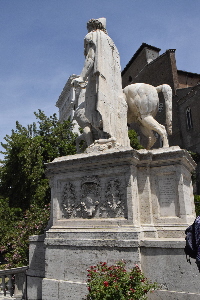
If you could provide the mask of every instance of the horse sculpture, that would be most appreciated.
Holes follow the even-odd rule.
[[[142,83],[136,83],[127,86],[123,89],[128,107],[127,120],[129,124],[134,123],[132,122],[138,123],[142,132],[148,139],[147,149],[149,149],[155,144],[156,140],[153,131],[157,132],[161,136],[163,143],[163,147],[169,147],[167,132],[170,136],[172,133],[172,90],[170,86],[165,84],[155,87],[148,84]],[[158,110],[159,103],[159,99],[158,95],[159,91],[163,93],[165,101],[166,115],[166,121],[167,133],[164,126],[158,123],[154,118]]]
[[[124,95],[128,106],[127,117],[127,122],[130,124],[135,122],[139,124],[141,131],[148,139],[147,149],[149,149],[155,144],[156,140],[153,131],[157,132],[161,137],[163,141],[163,147],[169,147],[167,131],[169,135],[172,134],[172,91],[169,85],[165,84],[155,87],[148,84],[140,83],[137,83],[126,86],[123,90]],[[83,129],[83,133],[77,138],[76,143],[77,153],[81,152],[79,146],[80,140],[85,140],[88,147],[93,143],[98,136],[97,131],[92,126],[89,121],[85,116],[84,88],[79,86],[76,89],[75,111],[74,118],[77,122],[79,126]],[[163,92],[164,97],[165,101],[166,115],[166,122],[167,132],[164,126],[158,123],[154,118],[158,110],[159,102],[158,92]]]

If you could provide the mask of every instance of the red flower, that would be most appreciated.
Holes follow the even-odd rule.
[[[104,286],[107,287],[109,286],[109,282],[108,281],[104,281]]]

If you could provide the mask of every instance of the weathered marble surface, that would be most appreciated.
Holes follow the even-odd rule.
[[[130,146],[127,129],[127,105],[122,91],[120,59],[118,51],[114,43],[107,33],[106,28],[106,18],[102,18],[98,19],[92,19],[87,22],[88,33],[84,40],[84,46],[85,62],[80,77],[74,79],[72,82],[77,91],[76,109],[74,117],[83,130],[83,133],[87,143],[87,147],[93,144],[94,140],[104,139],[104,143],[106,144],[108,139],[115,141],[118,145],[126,147]]]
[[[42,281],[45,276],[45,247],[44,243],[45,235],[44,233],[43,235],[31,236],[29,240],[29,269],[28,269],[26,274],[27,282],[27,296],[29,300],[41,300],[42,298]]]
[[[178,239],[170,238],[168,239],[158,239],[142,241],[140,245],[142,261],[142,269],[146,276],[157,282],[161,286],[161,290],[160,290],[148,295],[148,300],[195,300],[200,299],[200,288],[198,283],[199,279],[199,273],[196,265],[193,259],[191,266],[187,261],[184,253],[185,241],[184,239]]]
[[[185,286],[185,291],[197,294],[196,285],[188,286],[184,284],[189,276],[193,283],[196,279],[195,266],[191,266],[194,273],[182,275],[188,267],[183,250],[184,242],[184,230],[195,218],[194,206],[190,172],[194,169],[195,165],[189,154],[178,147],[171,147],[154,150],[106,150],[93,153],[70,156],[58,158],[47,165],[47,176],[49,177],[52,190],[52,214],[45,240],[45,255],[46,259],[45,276],[43,283],[43,299],[80,299],[86,294],[86,269],[91,265],[101,261],[113,262],[120,259],[125,258],[129,266],[138,263],[145,272],[147,276],[156,280],[160,283],[165,291],[161,298],[165,300],[166,289],[179,292]],[[171,268],[173,274],[177,269],[177,262],[179,270],[176,275],[181,282],[181,289],[168,272]],[[155,269],[156,259],[159,267]],[[178,300],[182,294],[176,294]],[[158,257],[153,257],[156,250]],[[49,290],[48,286],[52,286],[53,291]],[[77,295],[72,294],[74,288]],[[165,253],[169,253],[167,259]]]
[[[42,300],[81,299],[87,293],[86,282],[87,268],[91,265],[102,261],[106,261],[111,264],[120,259],[126,259],[127,263],[130,268],[136,263],[140,265],[146,276],[159,282],[162,286],[163,291],[155,294],[157,298],[161,296],[163,300],[167,299],[172,291],[176,291],[176,298],[181,300],[182,292],[193,293],[197,298],[198,290],[197,278],[198,271],[195,265],[190,266],[186,261],[183,249],[185,244],[184,231],[193,221],[195,217],[191,180],[191,172],[194,168],[195,164],[187,151],[174,147],[151,150],[127,150],[123,148],[111,149],[57,158],[47,165],[47,175],[50,180],[52,192],[52,211],[48,229],[43,244],[41,236],[37,242],[36,237],[32,238],[30,258],[29,283],[28,293],[31,300],[39,300],[42,293]],[[41,263],[41,258],[45,256],[45,265]],[[175,275],[177,280],[173,281]]]
[[[194,163],[187,152],[177,147],[170,147],[170,148],[154,150],[124,150],[120,149],[113,151],[111,149],[93,153],[62,157],[55,160],[47,165],[47,176],[49,177],[52,188],[53,206],[53,216],[51,220],[53,226],[74,226],[77,219],[81,225],[85,224],[93,226],[103,226],[103,224],[114,224],[117,222],[121,224],[130,224],[137,226],[151,227],[157,226],[156,234],[161,237],[167,232],[176,228],[177,235],[180,228],[191,222],[194,217],[194,211],[193,194],[190,171],[194,168]]]
[[[147,149],[151,149],[151,147],[155,144],[156,140],[153,131],[157,132],[161,137],[163,143],[163,147],[169,147],[168,139],[166,134],[172,134],[172,90],[170,86],[165,84],[155,87],[148,84],[142,83],[137,83],[126,86],[123,91],[128,105],[128,123],[138,123],[142,132],[148,139]],[[154,118],[156,115],[158,110],[159,102],[158,93],[163,91],[165,101],[166,113],[166,118],[167,132],[164,126],[158,123]]]

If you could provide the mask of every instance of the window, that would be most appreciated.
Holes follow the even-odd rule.
[[[189,130],[193,128],[192,116],[191,109],[192,108],[188,107],[186,109],[186,114],[187,128]]]

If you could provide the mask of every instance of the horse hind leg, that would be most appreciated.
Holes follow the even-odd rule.
[[[145,125],[140,124],[140,129],[142,133],[143,133],[145,137],[147,137],[148,140],[147,147],[146,146],[147,150],[151,149],[151,147],[155,144],[156,140],[156,137],[154,135],[152,130],[147,127],[143,126]]]
[[[142,117],[142,119],[140,121],[144,127],[145,127],[156,132],[161,136],[163,143],[163,147],[169,147],[169,141],[168,143],[167,133],[165,127],[157,122],[152,116],[144,116],[146,117]]]

